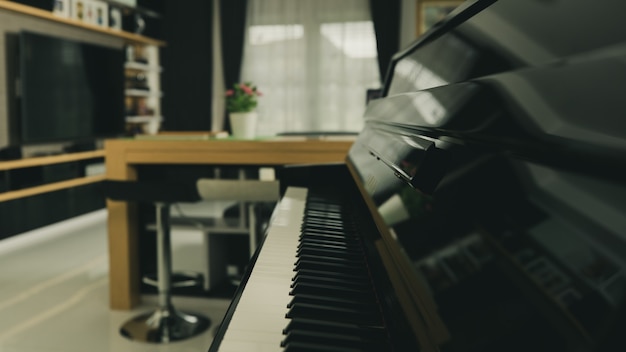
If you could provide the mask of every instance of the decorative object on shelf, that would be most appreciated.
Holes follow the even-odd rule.
[[[75,0],[71,1],[60,1],[65,3],[65,7],[71,8],[70,17],[84,23],[104,27],[108,27],[109,25],[108,3],[101,0]],[[55,10],[59,5],[59,1],[55,1]],[[70,2],[72,6],[69,6]]]
[[[122,11],[119,7],[111,5],[110,7],[109,5],[109,26],[111,29],[118,30],[122,30]]]
[[[54,15],[65,18],[70,18],[71,16],[70,0],[55,0],[54,2],[53,13]]]
[[[258,118],[255,109],[257,105],[257,100],[262,94],[252,82],[235,83],[232,89],[227,90],[226,95],[226,105],[229,116],[232,134],[234,138],[250,139],[254,138],[256,133],[256,127]]]
[[[156,135],[159,131],[161,123],[161,121],[157,118],[150,118],[147,122],[142,125],[142,131],[144,134],[151,135]]]
[[[83,0],[76,0],[71,2],[72,6],[71,15],[73,19],[80,21],[85,21],[86,17],[85,12],[85,1]]]
[[[101,1],[96,1],[93,3],[94,15],[94,24],[100,26],[105,27],[109,27],[109,20],[108,3]]]

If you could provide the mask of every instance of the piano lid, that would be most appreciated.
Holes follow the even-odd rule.
[[[626,44],[588,55],[571,57],[557,64],[525,68],[415,92],[399,94],[372,101],[365,112],[366,125],[364,141],[375,155],[382,156],[394,153],[392,144],[377,143],[370,130],[402,131],[406,134],[416,134],[443,141],[460,143],[477,148],[487,149],[494,153],[508,153],[539,162],[612,178],[625,177],[624,171],[614,169],[616,164],[626,164],[626,119],[622,118],[626,103],[622,96],[626,88]]]
[[[389,95],[420,90],[529,66],[536,66],[556,62],[568,56],[578,55],[622,43],[624,39],[623,16],[626,11],[626,3],[619,0],[605,0],[592,5],[586,0],[570,0],[566,1],[544,0],[517,1],[513,0],[468,0],[445,19],[419,38],[407,49],[396,54],[387,74],[384,95]]]

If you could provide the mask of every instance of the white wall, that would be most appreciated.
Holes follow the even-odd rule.
[[[417,4],[418,0],[402,0],[401,4],[400,45],[401,50],[406,47],[413,42],[416,38],[416,26]]]

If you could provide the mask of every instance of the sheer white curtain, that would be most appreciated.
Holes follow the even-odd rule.
[[[248,2],[247,28],[241,77],[243,81],[253,81],[264,95],[260,98],[258,107],[259,119],[257,135],[271,135],[282,132],[323,131],[360,131],[363,125],[363,114],[365,109],[366,89],[380,87],[380,80],[377,64],[376,41],[367,0],[253,0]]]

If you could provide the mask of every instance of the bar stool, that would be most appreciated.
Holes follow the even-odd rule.
[[[182,340],[195,336],[207,330],[211,323],[209,319],[199,314],[179,311],[173,305],[171,301],[172,275],[172,262],[170,234],[170,207],[172,203],[183,202],[195,202],[201,200],[195,183],[175,182],[152,182],[104,180],[103,185],[104,194],[108,199],[120,201],[148,202],[154,204],[156,211],[157,252],[157,272],[158,306],[155,311],[135,317],[123,324],[119,332],[128,339],[154,343],[165,343]]]
[[[223,179],[210,179],[200,178],[197,182],[197,191],[203,201],[235,201],[240,203],[240,222],[238,227],[230,230],[244,231],[249,237],[249,252],[251,257],[258,246],[259,236],[257,232],[257,222],[255,208],[255,203],[264,202],[277,202],[280,198],[280,185],[278,180],[255,180],[237,179],[233,180]],[[219,233],[225,232],[223,227],[213,228],[207,225],[203,230],[205,234],[204,239],[205,253],[207,253],[205,289],[209,290],[215,287],[225,278],[226,270],[226,253],[214,237]]]

